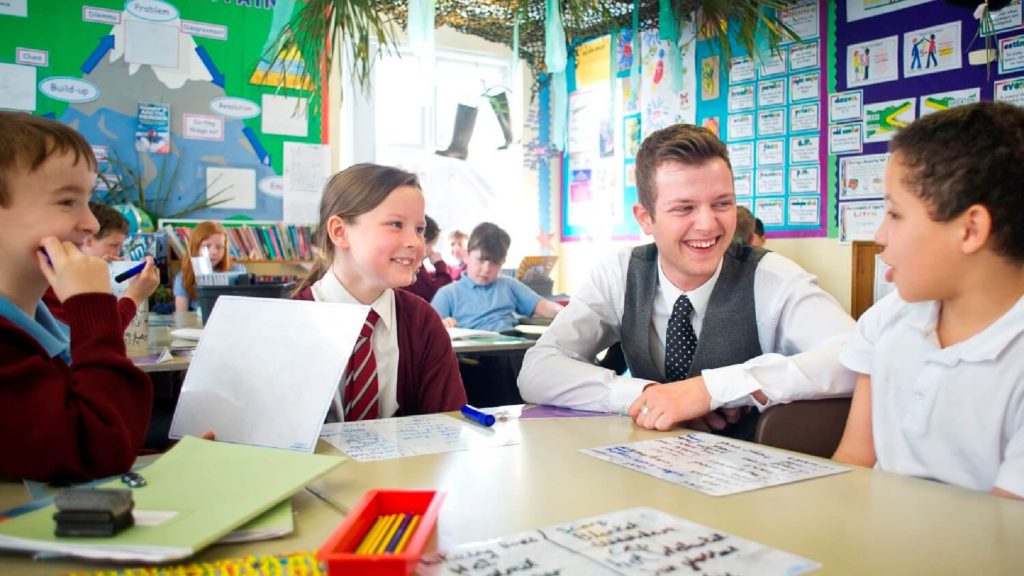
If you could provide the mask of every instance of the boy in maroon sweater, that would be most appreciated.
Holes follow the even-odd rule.
[[[99,227],[87,204],[96,179],[96,160],[88,143],[75,130],[58,122],[23,113],[0,111],[0,270],[0,438],[0,478],[46,480],[95,478],[128,470],[144,440],[152,404],[152,386],[147,376],[128,360],[105,261],[81,253],[80,246]],[[63,304],[67,324],[57,321],[39,300],[50,285]]]

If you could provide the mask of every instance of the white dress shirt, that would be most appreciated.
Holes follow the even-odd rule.
[[[834,298],[819,287],[814,276],[782,256],[770,252],[763,257],[755,272],[754,291],[757,332],[763,354],[742,364],[701,371],[712,399],[711,408],[755,405],[762,409],[773,404],[805,399],[851,395],[856,375],[842,366],[838,359],[841,345],[854,329],[855,323]],[[524,401],[623,414],[650,381],[618,375],[591,362],[597,354],[620,339],[628,267],[631,250],[624,250],[603,261],[592,271],[590,281],[572,298],[533,348],[527,351],[518,383]],[[682,292],[666,279],[659,262],[659,280],[652,316],[651,354],[663,369],[667,324],[674,301]],[[686,293],[695,308],[691,320],[698,338],[713,289],[722,267],[704,285]],[[749,394],[762,389],[769,402],[762,407]]]
[[[872,430],[877,468],[896,473],[928,478],[988,493],[995,486],[1024,497],[1024,298],[984,330],[966,340],[944,348],[939,343],[937,332],[939,305],[935,302],[906,303],[894,292],[876,304],[859,319],[856,333],[842,351],[841,362],[852,370],[871,375],[871,401]]]
[[[371,342],[377,365],[379,414],[380,418],[392,417],[398,410],[397,391],[397,378],[399,354],[394,291],[388,288],[369,306],[381,316],[374,328]],[[345,289],[332,270],[312,285],[312,293],[315,301],[356,304],[362,304]],[[348,376],[347,369],[335,394],[334,405],[339,421],[343,418],[344,411],[338,409],[342,404],[344,385]]]

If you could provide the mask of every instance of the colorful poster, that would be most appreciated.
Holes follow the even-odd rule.
[[[1024,69],[1024,34],[1007,38],[1003,38],[999,40],[999,74],[1004,74]]]
[[[788,220],[791,225],[818,225],[820,222],[820,196],[801,196],[788,198]],[[813,183],[815,187],[814,192],[817,192],[817,168],[813,168],[814,176]],[[813,169],[802,168],[801,171],[809,171]]]
[[[845,200],[871,198],[881,198],[884,194],[884,173],[889,153],[858,156],[839,158],[839,200]]]
[[[1024,76],[994,82],[994,98],[996,101],[1005,102],[1019,106],[1024,106]]]
[[[138,110],[138,119],[135,138],[136,150],[143,152],[147,152],[159,154],[168,154],[170,150],[170,106],[165,104],[147,103],[139,103]]]
[[[755,102],[755,86],[752,84],[729,86],[728,103],[728,112],[734,112],[752,110],[756,107]]]
[[[840,124],[840,125],[829,125],[829,153],[834,155],[852,153],[859,153],[863,150],[862,129],[862,124]]]
[[[819,13],[818,2],[815,0],[800,0],[788,8],[779,11],[779,19],[797,35],[802,40],[806,40],[819,37]]]
[[[789,49],[789,67],[791,71],[798,71],[806,69],[819,68],[819,43],[816,39],[815,41],[792,45]]]
[[[786,105],[786,87],[784,79],[777,79],[764,81],[758,83],[758,107],[777,106]]]
[[[785,162],[785,139],[774,139],[772,140],[761,140],[756,143],[757,147],[757,166],[782,166]]]
[[[703,58],[701,61],[701,100],[712,100],[717,99],[720,95],[720,69],[718,56]]]
[[[885,217],[885,205],[883,201],[866,201],[860,202],[839,203],[839,241],[845,243],[856,241],[873,241],[875,234]]]
[[[756,74],[753,59],[748,56],[731,57],[731,68],[729,71],[729,83],[733,84],[755,80]]]
[[[847,87],[855,87],[886,82],[898,79],[899,74],[898,61],[898,35],[847,46],[846,65]]]
[[[940,111],[980,101],[980,88],[970,88],[967,89],[938,93],[920,97],[920,116],[922,117]]]
[[[903,35],[903,69],[904,77],[911,77],[957,69],[962,67],[960,34],[961,34],[960,20],[949,23],[908,32]]]
[[[913,6],[926,3],[933,0],[847,0],[847,21],[851,22],[879,15],[904,9]]]
[[[818,162],[820,158],[819,149],[819,135],[808,135],[790,138],[790,163],[814,163]]]
[[[797,166],[790,168],[789,173],[790,178],[789,189],[790,194],[817,194],[819,191],[819,171],[818,166]],[[789,223],[794,223],[791,217]],[[811,223],[817,223],[817,219],[815,221]]]
[[[776,108],[778,109],[760,110],[757,112],[758,132],[758,136],[773,136],[786,134],[786,112],[785,108]]]
[[[790,76],[790,98],[792,102],[819,99],[820,93],[820,75],[818,71],[808,73]]]
[[[754,114],[750,113],[743,114],[730,114],[728,117],[728,130],[727,135],[729,140],[740,140],[754,138]]]
[[[864,105],[864,143],[890,141],[897,131],[913,122],[916,117],[916,99],[911,98],[868,104]]]
[[[757,198],[755,201],[755,208],[754,212],[756,217],[762,220],[765,226],[782,226],[785,224],[784,217],[784,208],[785,202],[783,198]]]
[[[734,185],[735,195],[738,197],[745,197],[753,195],[753,180],[752,173],[748,171],[734,172]]]
[[[841,123],[853,121],[860,122],[863,118],[863,91],[860,90],[845,92],[829,94],[829,121],[832,123]]]
[[[819,107],[818,103],[806,103],[808,104],[793,105],[790,109],[790,133],[812,131],[817,132],[819,129]]]
[[[611,44],[609,35],[605,35],[598,38],[579,44],[576,48],[576,67],[575,71],[576,77],[576,86],[581,87],[602,82],[607,82],[609,78],[609,64]]]
[[[750,169],[753,168],[753,157],[754,155],[752,142],[727,144],[727,147],[731,165],[734,170]]]
[[[641,32],[641,62],[642,74],[640,94],[640,104],[642,117],[641,126],[644,136],[657,130],[679,122],[696,124],[696,110],[697,96],[692,91],[697,84],[695,48],[696,44],[692,31],[681,33],[679,43],[679,63],[672,62],[675,58],[670,42],[660,40],[658,29],[648,29]],[[671,72],[674,65],[681,68],[683,91],[678,93],[673,90]]]
[[[1022,28],[1022,13],[1021,0],[1012,0],[1009,5],[999,10],[990,13],[992,24],[992,32],[996,33]],[[983,36],[992,35],[983,32]]]
[[[786,57],[785,51],[779,51],[763,57],[760,62],[759,73],[762,78],[784,74],[787,72]]]
[[[777,169],[760,169],[756,171],[756,196],[780,195],[785,194],[785,174],[783,170]],[[766,220],[764,224],[769,224]]]

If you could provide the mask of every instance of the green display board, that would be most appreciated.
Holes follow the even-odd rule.
[[[116,177],[122,165],[138,173],[152,202],[158,194],[167,193],[160,215],[169,215],[218,190],[231,199],[227,206],[208,208],[189,215],[194,218],[221,219],[239,215],[268,220],[282,220],[284,182],[281,177],[285,142],[320,144],[322,135],[320,114],[306,110],[308,71],[299,57],[271,71],[261,59],[269,36],[277,0],[5,0],[0,3],[0,108],[17,109],[52,117],[79,129],[95,148],[102,170]],[[285,74],[289,88],[278,89],[280,74]]]

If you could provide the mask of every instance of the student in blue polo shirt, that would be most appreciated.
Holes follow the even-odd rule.
[[[471,234],[467,248],[466,270],[459,280],[438,290],[431,303],[448,327],[461,327],[501,332],[512,329],[518,322],[518,316],[537,316],[552,318],[563,308],[557,303],[544,299],[520,281],[500,274],[511,241],[508,233],[493,223],[485,222],[475,227]]]

